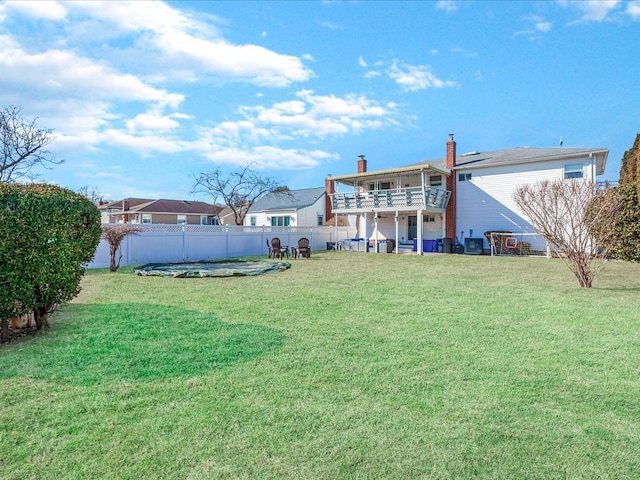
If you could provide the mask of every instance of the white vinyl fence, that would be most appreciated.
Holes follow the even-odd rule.
[[[152,225],[138,225],[144,231],[124,237],[121,246],[121,266],[136,265],[152,263],[177,262],[239,257],[268,254],[267,242],[274,237],[280,238],[282,246],[296,246],[301,237],[309,238],[312,251],[324,250],[328,249],[328,244],[354,237],[356,233],[356,227],[263,227],[184,225]],[[109,244],[104,240],[100,240],[94,259],[87,268],[101,268],[110,266]]]

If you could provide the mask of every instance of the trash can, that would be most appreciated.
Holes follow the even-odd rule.
[[[438,253],[443,253],[443,239],[441,238],[442,239],[438,239],[437,248]]]
[[[442,249],[443,253],[451,253],[452,249],[452,242],[451,238],[442,238]]]

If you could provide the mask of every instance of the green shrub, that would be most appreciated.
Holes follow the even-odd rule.
[[[84,271],[84,265],[93,258],[100,236],[100,214],[96,206],[82,195],[67,189],[45,184],[0,184],[0,285],[0,320],[4,325],[11,316],[33,311],[39,328],[47,325],[47,315],[55,305],[72,299],[79,291],[79,283]]]

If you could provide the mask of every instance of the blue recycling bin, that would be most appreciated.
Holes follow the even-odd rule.
[[[430,240],[424,239],[423,242],[423,246],[422,251],[425,252],[437,252],[438,250],[438,240],[436,239]],[[417,239],[413,239],[413,251],[417,251]]]

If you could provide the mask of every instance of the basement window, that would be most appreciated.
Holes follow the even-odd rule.
[[[459,173],[458,176],[458,180],[459,182],[470,181],[472,177],[472,174],[470,173]]]

